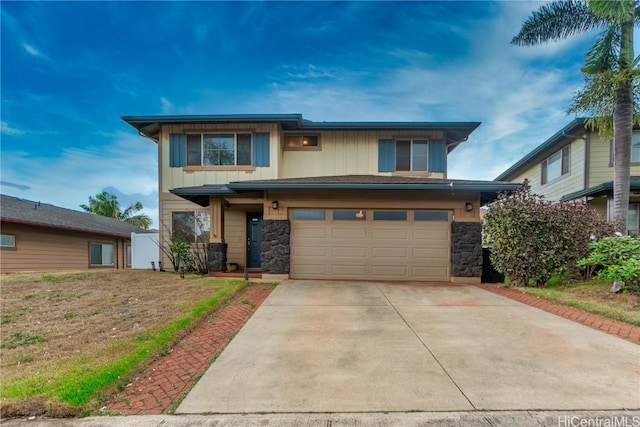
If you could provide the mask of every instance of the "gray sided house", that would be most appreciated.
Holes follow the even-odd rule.
[[[522,183],[526,178],[531,186],[532,192],[541,195],[552,201],[560,201],[581,200],[585,201],[605,218],[611,219],[613,208],[613,144],[611,140],[603,140],[596,132],[585,127],[587,119],[578,117],[533,150],[496,178],[498,180]],[[631,235],[638,235],[640,228],[640,129],[634,129],[632,137],[630,199],[627,227]]]
[[[117,220],[83,212],[67,209],[36,201],[31,201],[0,194],[0,273],[43,271],[83,270],[94,268],[112,268],[121,269],[130,267],[131,233],[147,233],[148,231]]]
[[[304,119],[300,114],[253,115],[158,116],[122,117],[142,135],[157,144],[159,161],[159,193],[161,241],[166,242],[173,232],[195,243],[204,239],[208,242],[209,270],[214,274],[232,267],[262,273],[263,277],[281,278],[428,281],[480,281],[482,265],[480,206],[495,199],[497,192],[513,190],[518,184],[490,181],[451,180],[447,177],[448,155],[480,125],[476,122],[315,122]]]

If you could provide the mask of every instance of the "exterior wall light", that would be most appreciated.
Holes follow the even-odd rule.
[[[279,205],[278,206],[278,201],[276,200],[277,201],[272,201],[272,205],[271,205],[274,210],[277,210]]]
[[[468,211],[468,212],[473,210],[473,203],[469,202],[468,201],[465,205],[465,210]]]

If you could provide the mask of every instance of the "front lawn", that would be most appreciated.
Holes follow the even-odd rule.
[[[209,313],[245,286],[244,280],[227,281],[188,275],[184,280],[174,273],[143,271],[100,271],[58,274],[17,274],[0,277],[1,294],[0,365],[2,376],[0,384],[0,412],[4,415],[21,412],[34,405],[44,406],[49,416],[73,416],[95,410],[118,387],[126,385],[133,375],[164,352],[169,352],[174,344]]]
[[[529,287],[519,287],[522,291],[532,295],[603,316],[612,319],[640,326],[640,295],[627,292],[616,294],[608,293],[612,281],[596,278],[589,281],[570,284],[559,284],[541,288]]]

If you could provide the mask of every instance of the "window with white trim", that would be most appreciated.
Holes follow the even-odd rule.
[[[0,237],[0,248],[7,249],[15,249],[16,247],[15,235],[4,234],[1,234]]]
[[[180,238],[189,243],[205,243],[209,241],[210,225],[210,219],[209,212],[205,211],[176,211],[172,213],[172,228],[173,236]]]
[[[114,244],[91,242],[89,245],[89,256],[90,266],[101,267],[114,267]]]
[[[569,173],[570,157],[570,146],[568,146],[553,154],[544,160],[541,165],[541,184],[543,185],[560,177]]]
[[[628,234],[637,238],[640,234],[640,204],[636,203],[631,203],[629,207],[627,215],[627,224]]]
[[[200,134],[186,134],[187,156],[187,166],[226,166],[245,165],[250,166],[252,163],[252,133],[227,133],[223,134],[209,133],[204,133]]]

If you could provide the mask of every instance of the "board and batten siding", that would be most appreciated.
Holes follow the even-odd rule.
[[[159,144],[160,186],[160,192],[167,192],[171,189],[184,187],[201,186],[205,184],[225,184],[231,182],[238,181],[272,179],[277,178],[280,163],[279,144],[279,128],[277,124],[191,124],[187,125],[163,125]],[[269,147],[269,154],[270,166],[266,167],[220,167],[220,171],[212,168],[203,168],[203,170],[189,170],[184,167],[169,167],[169,133],[188,133],[195,132],[229,133],[242,132],[252,133],[257,132],[268,132],[270,136]],[[188,169],[197,169],[193,166]]]
[[[378,154],[378,142],[382,139],[397,139],[401,137],[431,139],[440,139],[444,136],[441,131],[423,132],[417,135],[415,131],[326,131],[321,133],[320,140],[320,150],[282,150],[281,178],[295,178],[311,176],[366,175],[392,175],[392,173],[379,173]],[[434,173],[429,176],[440,178],[444,178],[444,174]]]
[[[540,159],[532,166],[509,181],[521,183],[526,179],[529,181],[532,193],[542,195],[549,201],[558,201],[566,194],[584,189],[585,161],[585,141],[582,139],[576,139],[571,142],[570,151],[570,164],[569,173],[547,183],[542,185],[541,181],[542,173],[541,163],[549,156]],[[548,154],[551,155],[567,146],[565,145],[557,147],[558,149]]]
[[[226,209],[224,215],[224,225],[225,241],[228,245],[227,254],[227,263],[235,263],[242,267],[245,266],[246,260],[246,242],[247,236],[246,231],[247,227],[246,222],[246,211],[242,210]]]
[[[126,248],[129,244],[128,240],[107,236],[67,230],[60,230],[28,225],[2,222],[2,234],[15,235],[16,249],[4,248],[0,250],[0,273],[57,271],[84,270],[98,268],[126,268]],[[114,267],[89,267],[89,246],[89,242],[114,244]]]

